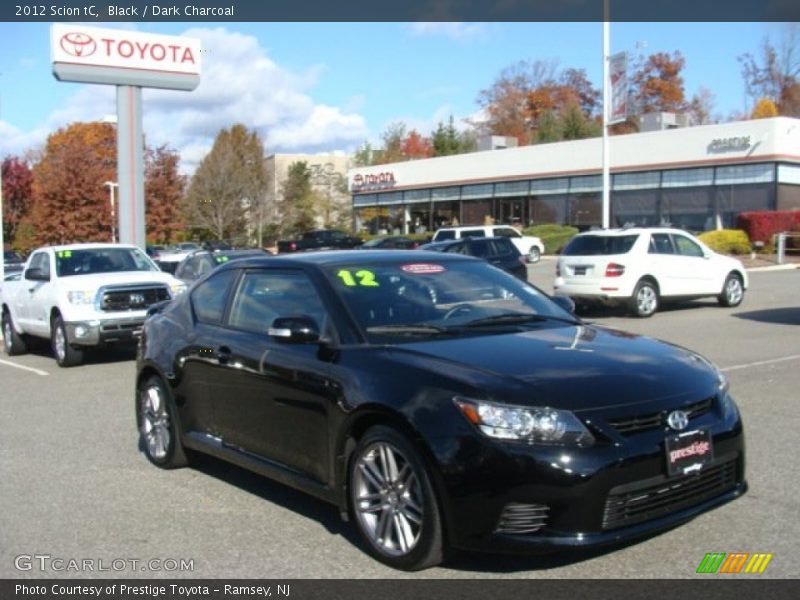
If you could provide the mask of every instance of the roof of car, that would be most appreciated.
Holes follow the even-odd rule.
[[[105,249],[114,248],[120,248],[129,249],[137,247],[135,246],[127,244],[111,243],[76,243],[72,244],[67,244],[47,246],[42,249],[51,248],[55,251],[74,250]]]
[[[622,228],[590,230],[577,235],[626,235],[646,233],[687,233],[683,230],[672,227],[630,227],[626,228]]]
[[[377,250],[367,253],[357,250],[335,250],[329,251],[309,252],[260,257],[246,258],[226,263],[221,268],[239,268],[249,266],[288,266],[315,265],[321,267],[344,265],[355,263],[363,264],[367,262],[375,264],[414,263],[422,263],[428,261],[475,261],[471,257],[456,255],[443,255],[437,252],[414,250]]]
[[[462,230],[481,229],[499,227],[509,227],[513,228],[513,226],[511,225],[499,223],[496,223],[492,225],[473,225],[455,226],[441,227],[436,231],[457,231]]]

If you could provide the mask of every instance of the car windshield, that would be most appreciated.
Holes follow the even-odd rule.
[[[56,252],[56,269],[59,277],[125,271],[158,271],[157,266],[142,252],[136,248],[115,248],[100,248],[69,250],[60,250]]]
[[[561,255],[570,256],[579,256],[612,255],[624,254],[630,251],[639,235],[633,234],[631,235],[612,236],[606,235],[582,235],[574,237],[569,243],[563,251]]]
[[[399,336],[407,339],[416,336],[448,334],[453,335],[496,332],[498,328],[518,327],[543,322],[577,322],[575,317],[558,306],[539,290],[502,271],[493,268],[483,261],[463,261],[437,257],[378,264],[365,262],[327,268],[327,273],[355,319],[367,336]]]

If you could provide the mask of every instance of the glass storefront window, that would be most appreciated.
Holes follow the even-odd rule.
[[[460,225],[460,213],[458,200],[450,202],[442,202],[434,203],[433,222],[434,231],[439,228]]]
[[[615,192],[612,196],[612,208],[613,222],[617,227],[630,226],[656,226],[660,224],[660,218],[658,214],[658,194],[657,190],[647,191]]]
[[[567,196],[562,195],[546,196],[536,196],[530,199],[529,204],[529,209],[530,219],[534,225],[550,223],[562,224],[566,224],[567,206]]]

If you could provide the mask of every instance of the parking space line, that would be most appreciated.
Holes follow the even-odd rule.
[[[48,376],[49,374],[48,372],[38,369],[18,364],[0,359],[0,364],[6,365],[12,367],[31,372],[41,376]]]
[[[720,369],[724,372],[754,367],[800,359],[800,355],[792,355],[789,356],[773,359],[737,365],[722,368]]]

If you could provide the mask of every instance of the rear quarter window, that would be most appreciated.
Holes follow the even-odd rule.
[[[639,236],[637,233],[630,235],[615,236],[603,235],[589,235],[577,236],[572,239],[565,248],[561,255],[572,256],[618,255],[628,253],[635,243]]]
[[[451,230],[447,230],[445,231],[437,231],[434,237],[434,241],[440,241],[451,240],[455,239],[455,231]]]
[[[461,238],[481,238],[486,237],[485,231],[482,229],[471,229],[467,230],[461,230]]]

